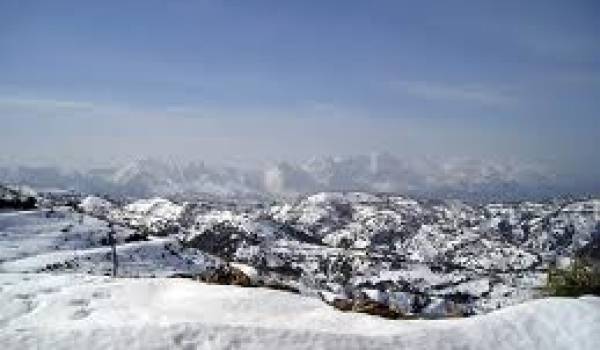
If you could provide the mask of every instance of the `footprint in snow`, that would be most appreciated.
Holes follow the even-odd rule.
[[[107,290],[97,290],[92,293],[92,298],[99,299],[106,299],[110,298],[111,295],[109,291]]]
[[[16,299],[24,300],[28,300],[32,298],[32,295],[27,293],[19,293],[14,295]]]
[[[40,293],[45,294],[52,294],[58,292],[60,290],[59,288],[50,287],[46,288],[40,289]]]
[[[90,299],[78,298],[77,299],[73,299],[68,302],[69,305],[72,306],[88,306],[90,303]]]
[[[25,313],[29,313],[33,311],[36,308],[37,304],[35,301],[28,299],[27,300],[23,300],[25,308],[24,314]]]
[[[87,308],[81,308],[79,309],[78,309],[72,314],[70,318],[73,320],[79,320],[87,318],[90,314],[91,314],[92,310]]]

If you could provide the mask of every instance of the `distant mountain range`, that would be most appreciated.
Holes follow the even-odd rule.
[[[465,159],[432,160],[428,159],[407,160],[386,153],[338,157],[320,157],[301,162],[279,162],[251,169],[233,166],[208,165],[202,162],[179,162],[154,159],[142,159],[122,166],[101,168],[82,171],[65,170],[59,167],[11,165],[0,166],[0,182],[25,184],[38,188],[71,189],[91,193],[103,193],[139,197],[156,195],[203,194],[232,197],[239,196],[294,195],[319,191],[347,191],[392,192],[435,197],[453,197],[469,199],[518,199],[554,195],[566,189],[558,184],[555,176],[550,175],[543,167],[517,162],[500,162]]]

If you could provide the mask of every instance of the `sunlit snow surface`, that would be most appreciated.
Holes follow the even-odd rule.
[[[339,312],[314,299],[271,290],[209,285],[183,279],[111,279],[107,277],[75,275],[21,274],[0,273],[0,343],[3,349],[39,348],[44,349],[104,349],[108,348],[149,349],[184,348],[221,349],[465,349],[597,349],[600,342],[600,298],[590,297],[575,299],[547,299],[534,301],[473,318],[436,321],[392,321],[370,316]]]
[[[110,258],[110,246],[106,245],[108,226],[106,222],[86,215],[78,214],[64,208],[57,208],[53,214],[45,210],[0,212],[0,272],[43,272],[54,265],[56,271],[67,271],[87,273],[98,275],[110,274],[112,265]],[[135,232],[130,229],[119,226],[116,231],[118,245],[117,249],[120,265],[119,276],[144,277],[169,276],[178,273],[187,273],[201,271],[213,263],[212,259],[199,252],[182,249],[174,237],[151,237],[148,241],[126,242],[126,238]]]

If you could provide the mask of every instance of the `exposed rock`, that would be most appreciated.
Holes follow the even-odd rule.
[[[245,287],[249,287],[256,286],[251,277],[246,274],[241,270],[237,268],[233,267],[229,265],[224,265],[212,270],[207,272],[199,276],[200,280],[207,283],[221,284],[232,285],[236,285]]]

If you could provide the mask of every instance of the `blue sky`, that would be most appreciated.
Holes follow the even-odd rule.
[[[76,159],[107,161],[123,156],[169,155],[215,161],[222,159],[276,159],[301,158],[322,154],[347,154],[385,151],[405,156],[514,157],[551,162],[558,169],[583,174],[600,174],[600,141],[600,5],[595,1],[121,1],[4,1],[0,1],[0,123],[0,144],[5,157],[18,160],[45,159],[66,162]]]

